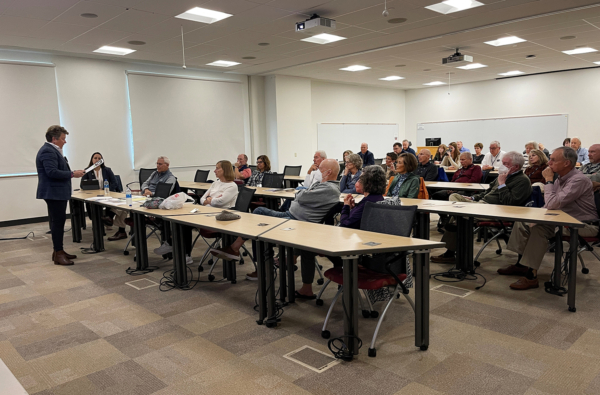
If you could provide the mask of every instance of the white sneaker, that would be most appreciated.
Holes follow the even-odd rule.
[[[191,265],[193,264],[193,260],[191,256],[190,255],[186,255],[186,265]]]
[[[172,252],[172,246],[171,246],[166,242],[164,242],[161,246],[155,249],[154,248],[154,253],[158,255],[164,255]]]

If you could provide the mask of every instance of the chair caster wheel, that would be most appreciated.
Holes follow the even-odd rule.
[[[478,261],[474,261],[474,265],[475,267],[479,267],[480,266],[480,262]]]
[[[326,330],[322,331],[321,334],[322,338],[327,339],[331,338],[330,337],[330,331]]]
[[[213,275],[209,275],[208,278],[208,280],[212,282],[213,280],[214,282],[215,276]]]
[[[243,256],[245,257],[248,256],[247,252],[243,252],[242,255]]]
[[[376,357],[376,349],[372,348],[369,348],[368,351],[368,356],[371,357]]]
[[[583,274],[587,274],[589,273],[589,269],[588,268],[584,268],[581,270]]]
[[[198,272],[202,272],[204,270],[203,266],[199,265],[201,266],[198,266]]]
[[[495,251],[497,255],[501,255],[502,253],[502,249],[498,249]]]
[[[244,265],[244,263],[245,263],[243,259],[240,259],[239,263],[237,264],[240,265]]]
[[[231,283],[231,284],[235,284],[238,282],[236,280],[232,280]]]
[[[319,265],[320,270],[324,269],[323,268],[323,266],[321,265]]]
[[[476,242],[479,242],[477,243],[481,242],[481,240],[479,237],[477,240],[476,238]]]
[[[323,306],[324,303],[322,299],[316,299],[316,305],[319,306]]]
[[[271,328],[276,327],[277,324],[275,323],[268,322],[267,324],[266,322],[266,326],[267,328]]]
[[[426,351],[428,348],[428,346],[426,345],[422,345],[421,347],[420,345],[420,350],[422,351]]]
[[[369,318],[370,316],[370,312],[367,310],[362,310],[362,314],[364,318]]]
[[[129,251],[123,251],[123,255],[128,256],[129,255]]]
[[[322,279],[318,279],[317,282],[318,285],[322,285],[324,284],[324,280]]]
[[[372,318],[378,318],[379,314],[378,311],[371,311],[370,316]]]
[[[568,311],[572,312],[576,312],[576,308],[574,306],[573,308],[569,307],[568,310]]]
[[[213,260],[211,257],[207,263],[207,265],[212,266],[213,264]]]
[[[135,262],[137,257],[135,255],[133,259],[134,261]]]

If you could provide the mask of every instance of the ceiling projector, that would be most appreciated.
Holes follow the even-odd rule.
[[[442,64],[445,65],[462,66],[473,62],[473,57],[468,55],[463,55],[460,53],[458,47],[453,55],[442,59]]]
[[[314,34],[327,33],[335,30],[336,26],[335,20],[330,19],[321,17],[314,13],[310,18],[305,21],[301,22],[297,22],[295,25],[295,32],[305,32],[308,34]]]

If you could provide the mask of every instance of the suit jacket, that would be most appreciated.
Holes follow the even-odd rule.
[[[71,182],[72,174],[71,170],[67,161],[56,148],[49,144],[44,144],[37,153],[36,160],[36,164],[38,176],[38,185],[36,199],[64,200],[69,200],[72,192]]]
[[[115,192],[122,192],[119,187],[115,176],[112,170],[108,167],[104,167],[101,171],[102,171],[103,179],[109,181],[109,187],[110,191]],[[96,180],[96,176],[95,171],[92,170],[84,175],[80,181],[87,180]],[[103,186],[100,187],[103,189]],[[80,184],[81,186],[81,181]]]
[[[364,155],[361,151],[357,154],[363,159],[363,167],[365,166],[374,165],[375,163],[374,157],[373,153],[367,150],[367,151]]]

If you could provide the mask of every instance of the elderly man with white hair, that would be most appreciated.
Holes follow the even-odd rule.
[[[576,151],[577,157],[577,161],[576,165],[581,166],[585,165],[589,163],[589,156],[588,149],[584,147],[581,146],[581,141],[578,137],[574,137],[572,138],[571,139],[571,148],[572,148]]]
[[[374,155],[372,152],[368,151],[368,144],[364,142],[361,145],[361,149],[359,153],[358,154],[361,158],[363,161],[363,167],[364,167],[375,164]]]
[[[327,154],[323,150],[319,150],[315,152],[313,159],[313,165],[309,168],[308,173],[304,180],[303,187],[307,189],[315,182],[321,182],[322,178],[322,175],[319,169],[319,167],[322,161],[327,158]]]
[[[485,155],[482,164],[482,171],[491,170],[498,170],[502,163],[502,158],[506,153],[501,150],[501,146],[499,141],[492,141],[489,146],[490,152]]]

